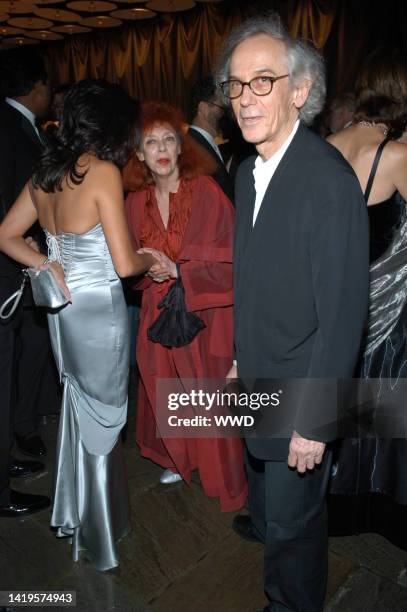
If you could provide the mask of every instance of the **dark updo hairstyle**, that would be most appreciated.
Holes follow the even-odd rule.
[[[55,136],[49,144],[34,171],[33,184],[47,193],[62,189],[62,182],[66,176],[71,184],[78,185],[83,181],[87,171],[78,167],[78,159],[85,153],[94,154],[98,159],[111,161],[120,168],[124,166],[134,149],[136,125],[139,112],[138,103],[132,99],[117,85],[100,80],[88,79],[71,86],[65,97],[61,121]]]
[[[357,80],[356,87],[356,109],[353,122],[366,121],[385,124],[395,132],[402,131],[402,126],[405,121],[407,110],[407,56],[399,50],[382,47],[374,51],[368,58]]]

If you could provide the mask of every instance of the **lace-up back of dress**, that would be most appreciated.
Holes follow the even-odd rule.
[[[51,234],[48,230],[44,230],[46,237],[46,242],[48,250],[48,259],[52,261],[56,261],[61,264],[66,274],[69,272],[73,248],[73,234],[62,233],[58,235]]]
[[[90,270],[104,274],[108,278],[117,278],[117,277],[101,224],[100,223],[85,233],[79,234],[65,232],[55,235],[46,230],[45,231],[49,259],[61,263],[66,277],[79,268],[83,270],[87,268]]]

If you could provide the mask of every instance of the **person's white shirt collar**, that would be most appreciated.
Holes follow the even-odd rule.
[[[41,140],[38,129],[35,123],[36,119],[34,113],[22,104],[14,99],[6,97],[5,98],[6,103],[13,107],[27,118],[27,119],[32,125],[39,139]]]
[[[297,119],[292,130],[287,138],[280,147],[270,158],[265,161],[259,156],[255,159],[255,166],[253,170],[253,174],[255,182],[256,199],[253,214],[253,225],[254,227],[266,190],[279,164],[288,148],[296,133],[299,125],[299,119]]]
[[[22,104],[14,99],[6,97],[5,96],[5,100],[9,105],[13,107],[26,117],[30,122],[33,126],[35,128],[36,128],[35,123],[36,118],[34,114],[34,113]]]
[[[204,129],[195,125],[191,125],[192,128],[198,132],[204,137],[214,150],[219,157],[223,163],[223,159],[219,148],[211,134]]]

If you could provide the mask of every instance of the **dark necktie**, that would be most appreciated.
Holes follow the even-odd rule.
[[[36,117],[35,124],[35,125],[38,137],[42,145],[44,146],[47,144],[47,140],[44,132],[42,129],[41,125],[41,121],[37,118]]]

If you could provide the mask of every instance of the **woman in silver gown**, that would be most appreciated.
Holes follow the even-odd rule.
[[[73,86],[66,97],[63,114],[55,142],[51,143],[27,185],[0,227],[0,249],[12,258],[27,266],[44,266],[44,256],[24,243],[23,235],[37,219],[46,232],[49,265],[71,302],[58,311],[49,312],[48,318],[53,348],[64,390],[58,440],[54,504],[51,523],[59,537],[72,537],[73,560],[78,560],[80,550],[86,550],[95,568],[103,571],[118,565],[116,542],[129,531],[129,508],[126,476],[121,449],[120,432],[126,421],[129,349],[127,313],[120,278],[145,272],[155,260],[151,256],[134,254],[125,218],[120,168],[125,163],[131,151],[138,106],[117,86],[89,79]]]

